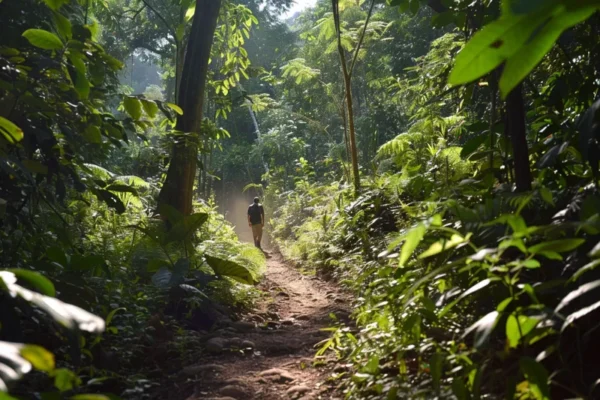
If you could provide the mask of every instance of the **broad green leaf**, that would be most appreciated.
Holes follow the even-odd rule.
[[[256,284],[256,279],[250,269],[235,261],[205,254],[205,258],[207,263],[217,275],[229,277],[239,282],[246,284]]]
[[[529,382],[529,388],[533,393],[537,400],[543,400],[550,399],[550,390],[548,382],[549,378],[548,373],[542,365],[533,359],[526,357],[522,357],[519,361],[519,365],[521,370]]]
[[[415,227],[408,232],[405,237],[405,242],[401,250],[399,262],[400,267],[403,267],[414,252],[419,244],[422,240],[427,230],[426,226],[421,223]]]
[[[418,257],[421,259],[433,256],[438,254],[449,249],[451,249],[459,245],[467,242],[470,238],[471,234],[469,233],[467,237],[463,237],[457,234],[453,234],[450,239],[443,239],[431,245],[428,250],[427,250]]]
[[[540,194],[543,200],[550,205],[554,206],[554,202],[552,193],[549,189],[545,187],[541,187],[540,190]]]
[[[191,20],[194,17],[196,8],[196,4],[194,1],[194,3],[190,5],[190,6],[187,10],[185,16],[185,22],[187,22]]]
[[[24,345],[20,350],[20,355],[25,359],[32,364],[34,368],[41,371],[48,372],[52,371],[55,367],[54,355],[50,352],[42,347],[34,345]]]
[[[465,159],[475,152],[483,143],[490,140],[489,134],[480,134],[470,139],[464,144],[460,154],[461,158]]]
[[[535,245],[528,248],[528,251],[533,254],[555,253],[559,253],[571,251],[575,249],[585,243],[585,239],[576,239],[572,238],[570,239],[564,239],[545,242],[540,243]]]
[[[124,99],[123,104],[126,111],[131,117],[131,118],[135,120],[139,120],[142,116],[142,104],[138,98],[129,96],[126,96]]]
[[[502,312],[512,303],[513,299],[512,297],[509,297],[505,299],[496,307],[497,311]]]
[[[521,339],[531,332],[539,322],[539,318],[530,317],[523,315],[519,315],[517,319],[513,313],[507,318],[506,329],[506,335],[509,342],[509,346],[512,348],[516,348],[519,344]]]
[[[492,71],[508,58],[518,51],[521,46],[526,43],[528,39],[534,31],[546,18],[548,14],[527,14],[523,15],[504,15],[497,20],[487,25],[474,35],[461,52],[457,55],[454,67],[449,78],[449,85],[462,85],[473,81]]]
[[[64,16],[58,12],[53,11],[53,19],[55,23],[58,33],[62,35],[66,39],[68,40],[72,38],[72,25],[70,21]]]
[[[50,32],[40,29],[29,29],[22,34],[30,43],[32,45],[39,48],[47,50],[57,50],[63,48],[63,43],[58,36]]]
[[[10,144],[14,144],[22,140],[24,136],[23,131],[17,126],[9,120],[5,118],[0,116],[0,132]]]
[[[556,14],[549,22],[545,23],[541,29],[534,32],[532,37],[515,53],[506,62],[499,84],[500,90],[504,98],[541,62],[543,58],[552,48],[556,41],[565,30],[587,19],[596,11],[596,7],[590,7],[571,12],[564,11]]]
[[[83,137],[90,143],[97,144],[101,144],[102,142],[102,137],[100,129],[97,126],[93,125],[88,125],[84,131],[83,132]]]
[[[178,105],[171,103],[167,103],[169,102],[165,103],[167,107],[171,108],[174,111],[178,114],[181,115],[183,115],[183,110]]]
[[[87,68],[85,63],[83,60],[83,55],[77,52],[71,52],[69,59],[73,65],[75,69],[74,76],[74,86],[80,100],[84,100],[89,97],[90,89],[90,84],[87,78]]]
[[[151,118],[155,118],[159,110],[158,105],[153,101],[148,100],[144,99],[140,99],[145,112]]]
[[[541,267],[541,263],[538,261],[534,259],[527,259],[529,260],[524,260],[518,263],[521,265],[525,267],[526,268],[532,269],[536,269]]]
[[[78,74],[86,75],[85,74],[87,69],[85,64],[83,60],[83,55],[78,52],[74,51],[70,53],[68,57]]]
[[[79,394],[68,398],[71,400],[111,400],[110,397],[104,395],[98,394]]]
[[[516,237],[520,237],[524,236],[527,232],[527,226],[523,218],[519,215],[508,215],[506,221],[510,226],[513,231],[513,232]]]
[[[40,293],[48,296],[55,297],[56,293],[54,285],[51,281],[44,276],[39,273],[32,271],[21,269],[9,269],[8,271],[13,273],[17,278],[19,283],[23,282],[27,282],[29,285],[31,287]]]
[[[556,308],[554,312],[558,312],[568,305],[571,302],[579,297],[584,295],[600,287],[600,280],[595,280],[597,281],[590,282],[581,286],[577,289],[571,292],[565,297],[563,299]]]
[[[80,100],[84,100],[88,99],[91,87],[90,83],[85,74],[82,74],[77,71],[74,86]]]
[[[176,209],[168,204],[163,203],[158,206],[158,210],[160,214],[163,219],[167,219],[173,226],[183,220],[184,215]]]
[[[536,253],[543,256],[549,259],[554,260],[560,261],[564,259],[563,258],[558,252],[552,251],[543,251],[538,253]]]
[[[366,364],[362,369],[362,373],[363,372],[373,375],[377,374],[379,367],[380,360],[378,356],[374,355],[369,358],[369,360]]]
[[[170,229],[167,241],[169,243],[173,242],[178,241],[190,240],[195,232],[203,226],[207,222],[208,218],[208,214],[204,213],[198,213],[186,216],[185,216]]]
[[[69,391],[77,387],[81,384],[81,379],[72,371],[68,369],[64,368],[59,368],[54,371],[54,386],[61,392]]]

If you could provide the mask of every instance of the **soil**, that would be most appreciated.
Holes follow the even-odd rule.
[[[205,345],[205,350],[195,364],[185,367],[182,372],[187,377],[184,386],[193,391],[192,395],[177,398],[192,400],[206,399],[237,400],[259,399],[264,400],[287,399],[342,399],[343,395],[336,391],[334,377],[343,371],[343,365],[339,365],[332,354],[315,357],[319,343],[329,338],[330,332],[322,330],[335,325],[332,315],[339,320],[347,321],[349,313],[348,302],[343,293],[331,283],[314,276],[304,275],[277,254],[272,254],[268,260],[266,275],[259,286],[265,295],[253,312],[243,317],[241,321],[232,322],[211,334]]]

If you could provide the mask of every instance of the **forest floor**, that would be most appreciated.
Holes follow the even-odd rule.
[[[347,297],[334,285],[316,276],[304,274],[287,262],[278,254],[273,253],[268,260],[266,275],[259,286],[264,295],[254,310],[239,321],[231,322],[228,327],[218,330],[205,344],[207,352],[199,357],[198,362],[183,369],[184,374],[189,376],[187,383],[193,382],[194,393],[186,400],[222,400],[329,399],[342,399],[336,389],[333,377],[344,371],[344,365],[339,365],[332,354],[316,357],[316,344],[328,338],[331,332],[322,330],[335,324],[332,314],[339,320],[347,321],[349,314]]]

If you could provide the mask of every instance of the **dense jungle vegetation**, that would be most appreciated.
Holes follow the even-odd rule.
[[[331,337],[314,350],[317,355],[334,354],[346,367],[330,377],[347,399],[453,398],[458,399],[600,399],[597,331],[600,305],[600,111],[600,0],[318,0],[315,6],[289,17],[292,0],[0,0],[0,399],[154,399],[195,353],[204,351],[196,332],[207,332],[251,309],[262,294],[256,286],[265,270],[265,254],[237,237],[247,229],[245,207],[255,195],[264,199],[271,244],[304,271],[333,279],[353,296],[352,323],[332,322]]]

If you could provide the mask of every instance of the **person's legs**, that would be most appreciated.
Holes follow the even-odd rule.
[[[262,226],[260,223],[258,226],[259,228],[257,233],[258,233],[257,239],[258,247],[261,248],[261,243],[263,231]]]
[[[255,246],[260,248],[260,243],[262,236],[262,225],[260,224],[255,224],[257,225],[252,225],[252,232]]]

